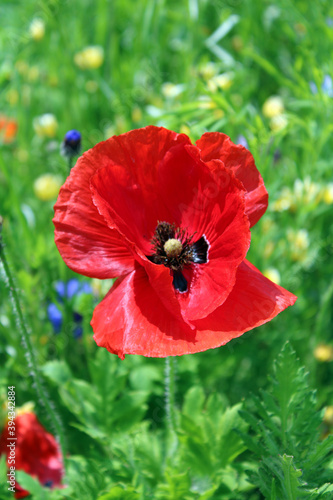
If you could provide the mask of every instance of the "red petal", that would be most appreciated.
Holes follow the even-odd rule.
[[[95,333],[94,338],[98,345],[107,348],[109,352],[114,353],[123,359],[125,354],[139,354],[150,357],[161,357],[182,354],[188,350],[187,345],[195,342],[195,335],[188,325],[178,320],[165,309],[161,301],[151,286],[144,268],[139,266],[135,271],[117,281],[103,301],[95,309],[91,324]]]
[[[109,155],[112,148],[109,143],[112,139],[99,144],[87,152],[80,158],[60,191],[58,199],[55,205],[55,216],[53,220],[55,227],[55,242],[62,257],[68,266],[75,271],[86,276],[100,278],[111,278],[126,274],[134,268],[134,262],[132,254],[117,231],[109,228],[103,217],[101,216],[93,203],[90,187],[90,179],[97,170],[110,162]]]
[[[247,149],[240,145],[236,145],[224,134],[217,132],[205,133],[196,143],[197,147],[201,150],[201,156],[203,161],[207,162],[213,159],[217,159],[222,160],[226,167],[232,170],[237,178],[242,182],[247,192],[245,197],[246,205],[246,212],[249,218],[251,227],[256,224],[266,210],[268,205],[268,195],[262,177],[257,169],[252,155]]]
[[[158,221],[171,221],[169,211],[161,199],[161,191],[164,187],[159,185],[158,174],[161,164],[167,152],[179,144],[191,144],[186,135],[180,135],[161,127],[150,126],[145,128],[132,131],[113,138],[112,148],[109,152],[109,161],[107,167],[98,171],[92,179],[91,185],[94,201],[99,211],[108,222],[109,227],[117,227],[122,234],[130,241],[135,243],[138,248],[145,254],[151,254],[151,245],[150,241],[154,234]]]
[[[91,324],[95,333],[94,338],[96,343],[123,358],[125,354],[136,354],[155,357],[165,357],[171,355],[180,355],[198,352],[223,345],[247,331],[270,320],[280,312],[295,302],[295,296],[267,279],[251,264],[246,261],[239,266],[235,286],[225,303],[207,318],[193,322],[197,330],[192,330],[184,323],[179,321],[166,310],[152,287],[143,268],[139,267],[129,275],[118,280],[104,300],[96,307]]]
[[[180,303],[184,319],[190,321],[205,317],[222,304],[230,292],[235,282],[238,265],[244,260],[250,244],[249,218],[244,214],[244,194],[242,185],[234,177],[232,173],[228,172],[220,161],[215,162],[218,175],[213,176],[205,164],[200,160],[198,149],[193,146],[180,146],[169,151],[166,155],[160,169],[160,184],[163,188],[161,195],[177,225],[188,230],[189,235],[195,234],[194,241],[204,235],[209,243],[208,263],[193,266],[191,271],[185,267],[184,274],[190,280],[188,293],[177,293],[177,297]],[[152,285],[160,295],[160,286],[151,280]],[[146,270],[150,276],[150,269],[146,264]]]
[[[221,161],[216,161],[216,171],[213,175],[209,168],[201,161],[198,149],[181,136],[167,130],[151,127],[147,129],[137,130],[117,138],[127,155],[121,164],[108,166],[98,171],[91,182],[94,203],[107,222],[110,228],[117,228],[130,243],[134,242],[136,246],[133,251],[148,273],[151,284],[167,309],[178,317],[179,306],[176,301],[176,296],[179,301],[185,322],[206,316],[223,303],[234,285],[237,268],[244,258],[249,247],[250,237],[248,217],[244,214],[244,197],[242,184],[234,177],[233,173],[225,169]],[[189,237],[195,233],[198,240],[204,233],[210,245],[209,263],[194,267],[194,273],[190,274],[189,293],[175,295],[169,269],[155,269],[156,265],[146,260],[145,255],[151,255],[153,251],[150,241],[159,221],[165,221],[187,230]],[[157,158],[153,153],[154,149],[158,151]]]
[[[251,263],[245,260],[239,267],[234,288],[227,299],[222,306],[217,309],[210,315],[204,319],[192,323],[198,328],[197,333],[200,340],[200,350],[218,347],[227,343],[232,339],[240,336],[247,331],[263,324],[269,321],[286,308],[294,304],[297,298],[295,295],[275,284],[262,275]]]
[[[26,412],[17,416],[15,422],[15,432],[16,436],[15,447],[15,466],[17,470],[22,470],[33,477],[37,477],[42,486],[47,482],[52,482],[52,487],[61,487],[61,482],[63,475],[63,463],[62,456],[55,438],[49,433],[44,428],[39,422],[35,414],[30,412]],[[9,455],[10,450],[7,445],[10,440],[8,425],[3,431],[0,437],[0,455],[3,453],[7,455],[7,465],[10,466]],[[16,491],[15,498],[23,498],[29,494],[26,490],[23,490],[16,482]]]

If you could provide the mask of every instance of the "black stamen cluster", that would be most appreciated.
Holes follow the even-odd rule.
[[[176,228],[175,224],[171,224],[166,222],[158,222],[154,235],[151,241],[154,248],[154,253],[146,257],[152,262],[159,265],[163,264],[171,269],[173,276],[173,285],[176,290],[183,292],[187,291],[187,282],[182,273],[184,266],[190,263],[201,264],[208,262],[208,251],[209,245],[204,235],[196,243],[191,243],[194,235],[188,237],[186,230],[180,228]],[[171,239],[178,239],[182,244],[182,250],[178,256],[169,257],[164,250],[165,243]]]

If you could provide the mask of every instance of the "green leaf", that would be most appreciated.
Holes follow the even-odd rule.
[[[308,458],[306,463],[308,468],[309,467],[318,467],[321,463],[322,461],[326,459],[328,454],[332,451],[333,451],[333,435],[331,434],[323,441],[319,443],[317,447],[314,451]]]
[[[152,391],[155,385],[155,382],[162,380],[162,375],[160,371],[154,366],[147,366],[143,365],[135,368],[131,371],[129,376],[131,385],[135,390],[142,391]]]
[[[271,495],[271,500],[276,500],[277,496],[276,498],[276,481],[274,477],[272,478]]]
[[[98,500],[139,500],[140,497],[138,493],[132,488],[131,487],[124,489],[119,486],[116,486],[112,488],[109,492],[98,497]]]
[[[317,412],[315,393],[308,387],[308,374],[300,364],[291,346],[288,342],[282,350],[275,363],[271,382],[272,386],[270,392],[263,392],[261,399],[254,397],[246,404],[247,409],[240,412],[241,417],[250,425],[250,433],[239,432],[245,445],[253,452],[257,460],[262,462],[257,472],[249,474],[250,481],[257,485],[265,496],[269,497],[274,490],[276,498],[299,498],[315,487],[325,483],[329,477],[329,472],[324,466],[333,448],[333,440],[331,436],[324,441],[320,441],[320,426],[322,419],[321,412]]]
[[[239,415],[239,411],[243,405],[238,404],[226,409],[224,413],[222,414],[218,423],[219,448],[220,462],[220,466],[222,467],[227,463],[231,462],[246,449],[239,436],[235,431],[235,429],[245,431],[247,427],[246,425]]]
[[[19,469],[16,473],[16,477],[17,481],[20,485],[23,488],[30,492],[31,496],[32,494],[36,500],[41,500],[46,497],[44,497],[44,489],[36,478],[34,478],[25,472]]]
[[[11,484],[7,483],[8,478],[7,473],[7,461],[5,455],[0,456],[0,499],[7,500],[7,499],[12,500],[13,498],[13,494],[7,489],[11,486],[9,485]]]
[[[84,425],[90,424],[92,426],[97,425],[97,409],[100,405],[100,396],[93,389],[91,385],[86,382],[81,380],[74,379],[69,381],[62,387],[60,387],[60,395],[63,402],[70,412],[74,414]]]
[[[56,360],[54,361],[50,361],[44,364],[41,368],[45,376],[51,380],[58,386],[65,384],[68,380],[72,378],[72,375],[70,369],[67,364],[64,360],[60,361]]]
[[[175,474],[171,469],[167,469],[165,473],[165,477],[167,482],[158,486],[156,493],[156,499],[162,500],[166,500],[170,499],[175,500],[186,500],[194,496],[189,494],[191,485],[191,483],[188,471],[181,473]]]
[[[186,394],[182,411],[182,413],[190,418],[195,421],[197,417],[201,414],[205,399],[204,390],[199,386],[195,386],[190,389]]]
[[[284,475],[283,483],[284,487],[288,500],[297,500],[299,497],[299,488],[303,484],[298,480],[302,475],[302,471],[295,468],[293,461],[293,457],[291,456],[284,455],[281,457],[282,467]]]

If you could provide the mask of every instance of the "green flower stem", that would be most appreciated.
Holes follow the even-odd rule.
[[[176,361],[174,357],[166,357],[165,368],[165,391],[166,413],[167,428],[169,433],[169,444],[168,455],[171,456],[177,446],[178,442],[176,431],[175,403],[175,367]]]
[[[328,312],[331,302],[333,294],[333,280],[332,280],[322,298],[321,305],[317,317],[315,328],[315,333],[314,337],[318,343],[321,334],[325,327],[325,321],[328,316],[329,318]]]
[[[40,372],[38,368],[36,358],[31,341],[31,333],[26,324],[22,310],[17,290],[14,281],[5,253],[1,234],[2,220],[0,215],[0,259],[5,277],[5,283],[8,288],[14,314],[21,336],[22,343],[26,351],[26,356],[30,373],[33,379],[35,388],[40,402],[44,407],[55,432],[63,457],[65,458],[65,449],[63,427],[59,416],[56,412],[53,404],[50,400],[47,392],[44,386]]]

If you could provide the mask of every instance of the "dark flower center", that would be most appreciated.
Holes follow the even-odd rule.
[[[173,287],[180,292],[186,292],[188,288],[187,280],[182,273],[184,266],[191,264],[203,264],[208,262],[208,254],[209,244],[204,235],[194,243],[192,241],[195,235],[189,236],[185,230],[180,228],[176,228],[175,225],[165,222],[158,222],[154,235],[151,241],[154,251],[152,255],[146,256],[150,261],[156,264],[165,266],[170,268],[173,278]]]

